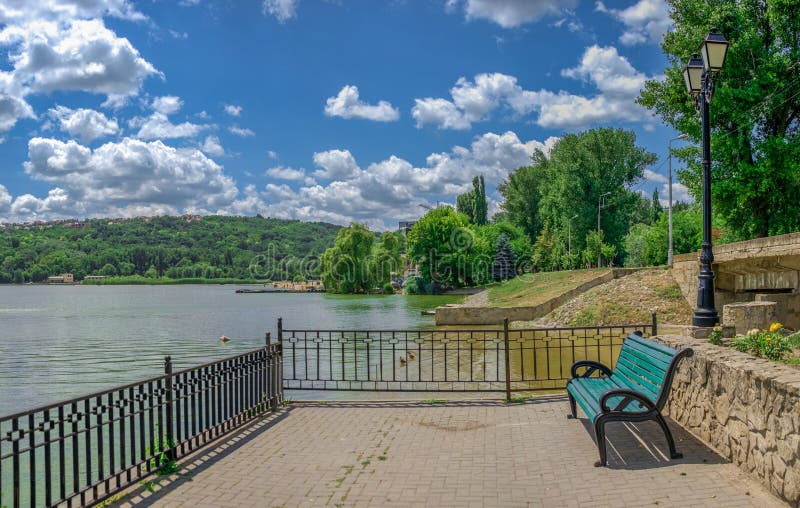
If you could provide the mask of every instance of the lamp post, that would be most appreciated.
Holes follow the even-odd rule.
[[[571,221],[577,218],[579,214],[576,214],[568,220],[568,254],[571,259]]]
[[[721,33],[714,28],[706,37],[700,49],[702,56],[693,54],[684,70],[684,78],[687,90],[691,94],[696,108],[700,110],[702,122],[702,181],[703,235],[700,258],[700,270],[698,276],[698,287],[697,306],[692,320],[693,326],[704,327],[712,327],[720,321],[714,302],[714,274],[712,269],[713,257],[711,238],[711,180],[710,129],[709,106],[713,95],[714,79],[723,66],[729,43]]]
[[[672,269],[674,256],[673,245],[673,232],[672,209],[673,200],[672,199],[672,185],[673,181],[672,174],[672,142],[683,139],[687,139],[687,134],[682,134],[669,140],[669,168],[668,191],[668,266]]]
[[[611,195],[611,192],[607,192],[600,195],[598,199],[598,235],[601,231],[601,210],[605,207],[604,200],[605,196]],[[599,268],[601,264],[601,251],[598,254],[598,262],[597,267]]]

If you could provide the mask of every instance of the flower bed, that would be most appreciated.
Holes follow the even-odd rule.
[[[771,324],[768,330],[752,329],[744,335],[739,335],[729,340],[724,340],[722,336],[723,330],[721,326],[715,327],[709,336],[708,341],[716,345],[728,346],[741,352],[748,353],[754,356],[788,364],[800,365],[800,333],[792,333],[777,322]]]

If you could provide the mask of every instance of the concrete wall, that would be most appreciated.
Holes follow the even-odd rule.
[[[755,302],[776,302],[775,319],[785,326],[796,330],[800,330],[800,294],[755,294]]]
[[[718,311],[722,311],[726,304],[755,301],[755,295],[761,290],[768,294],[778,290],[800,296],[800,232],[784,235],[757,239],[714,247],[715,262],[712,267],[715,273],[715,303]],[[699,265],[699,253],[689,253],[675,256],[673,268],[673,276],[678,283],[687,302],[693,309],[696,305]],[[776,316],[788,315],[785,325],[795,328],[800,328],[800,316],[794,317],[792,310],[797,307],[798,300],[783,297],[770,300],[771,293],[766,300],[778,303]]]
[[[493,325],[502,323],[505,317],[512,321],[528,321],[537,319],[549,313],[570,300],[594,287],[635,272],[640,269],[612,269],[611,271],[595,278],[575,288],[536,306],[520,307],[478,307],[451,305],[437,308],[435,312],[435,325]]]
[[[725,347],[715,346],[705,341],[679,336],[659,336],[654,339],[671,347],[691,346],[694,350],[694,356],[683,360],[679,365],[669,398],[667,409],[671,418],[713,448],[724,457],[758,479],[774,493],[794,507],[800,506],[800,369],[747,355]]]

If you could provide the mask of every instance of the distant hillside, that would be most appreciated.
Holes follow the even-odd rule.
[[[252,266],[256,266],[255,278],[290,278],[303,271],[318,275],[317,263],[299,261],[318,255],[331,246],[340,227],[328,223],[294,221],[256,217],[196,216],[126,219],[96,219],[83,222],[13,225],[0,228],[0,282],[41,282],[51,275],[70,272],[79,280],[88,275],[104,275],[109,277],[189,279],[254,279]]]

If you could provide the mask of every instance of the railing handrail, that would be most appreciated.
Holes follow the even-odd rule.
[[[291,329],[285,328],[281,331],[285,333],[359,333],[363,334],[370,333],[438,333],[462,333],[495,332],[502,334],[504,332],[503,328],[457,328],[437,329],[433,328],[419,329],[335,329]],[[651,328],[653,324],[637,323],[635,324],[605,325],[593,326],[538,327],[534,328],[510,328],[508,332],[533,331],[554,331],[577,330],[601,330],[625,328]]]

